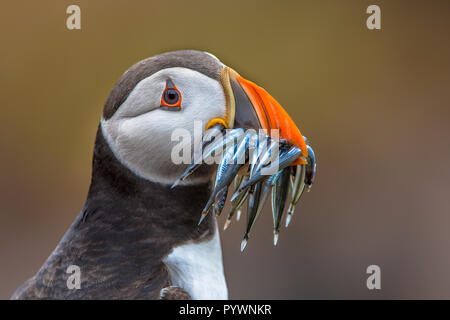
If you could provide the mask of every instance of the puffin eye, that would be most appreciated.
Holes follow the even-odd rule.
[[[181,109],[181,94],[174,84],[172,80],[168,79],[167,81],[166,79],[166,87],[162,95],[161,99],[161,103],[160,107],[164,110],[173,111],[180,111]]]
[[[169,89],[164,91],[164,102],[170,105],[176,104],[177,103],[179,99],[179,92],[173,89]]]

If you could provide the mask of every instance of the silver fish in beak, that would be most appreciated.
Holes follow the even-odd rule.
[[[239,141],[244,135],[244,129],[237,129],[230,131],[223,137],[224,130],[224,126],[218,125],[208,130],[204,134],[210,139],[203,139],[203,143],[201,149],[200,147],[201,153],[200,155],[196,154],[198,149],[195,149],[194,153],[191,160],[191,164],[175,182],[172,186],[172,188],[176,187],[180,182],[184,180],[197,170],[199,167],[205,163],[211,164],[210,161],[212,157],[218,156],[224,152],[228,148],[226,147],[235,143],[233,142]],[[223,128],[218,132],[219,128]],[[212,139],[214,141],[209,141]]]
[[[249,143],[254,133],[249,130],[238,143],[228,148],[224,153],[222,160],[217,169],[215,184],[211,195],[202,213],[199,224],[204,219],[210,210],[211,206],[215,206],[217,217],[222,211],[228,190],[228,187],[236,176],[241,167],[245,165],[248,161],[248,157]]]
[[[272,193],[272,207],[274,244],[277,244],[281,223],[287,202],[289,206],[286,219],[286,226],[290,222],[294,209],[305,189],[309,191],[315,179],[316,169],[316,156],[308,141],[301,133],[293,121],[277,101],[262,88],[242,77],[229,67],[224,67],[221,73],[221,81],[226,99],[227,111],[224,118],[213,118],[207,125],[202,146],[192,163],[174,184],[175,186],[195,172],[201,165],[217,157],[221,157],[218,167],[212,193],[201,214],[200,224],[211,210],[218,216],[222,211],[227,198],[229,185],[235,180],[234,194],[231,199],[232,205],[223,229],[227,229],[233,216],[236,215],[238,220],[244,204],[247,200],[247,226],[241,245],[241,251],[246,247],[252,227],[262,210],[271,190]],[[217,133],[224,130],[230,131],[231,137],[227,134],[224,138],[216,137]]]
[[[287,168],[282,170],[280,175],[272,189],[272,203],[273,223],[274,245],[277,245],[279,232],[282,218],[284,211],[286,200],[288,196],[289,192],[289,188],[290,170]]]
[[[306,188],[309,192],[314,182],[316,169],[315,155],[313,150],[308,144],[308,163],[305,165],[299,165],[292,169],[291,182],[291,194],[292,194],[286,218],[285,226],[288,227],[294,213],[295,208],[301,197]]]

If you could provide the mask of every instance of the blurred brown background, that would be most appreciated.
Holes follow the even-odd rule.
[[[4,2],[0,11],[0,101],[2,118],[0,129],[0,298],[9,298],[14,289],[35,273],[56,245],[83,205],[89,183],[94,139],[103,104],[115,82],[126,69],[140,59],[169,50],[189,48],[209,51],[247,78],[263,86],[285,107],[314,146],[318,159],[318,175],[313,191],[303,197],[289,228],[282,230],[278,247],[273,248],[270,207],[260,217],[244,254],[238,251],[245,223],[234,224],[222,235],[225,266],[231,298],[450,298],[450,171],[449,167],[450,147],[450,3],[443,1],[200,1],[41,1]],[[381,5],[383,29],[373,32],[366,28],[366,7],[371,4]],[[71,4],[81,5],[82,31],[66,30],[66,7]],[[382,273],[382,290],[369,291],[366,287],[366,267],[372,264],[380,265]]]

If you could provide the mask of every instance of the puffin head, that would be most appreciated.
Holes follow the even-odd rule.
[[[300,148],[305,158],[308,153],[305,141],[298,128],[276,100],[260,87],[242,77],[235,71],[221,62],[214,56],[205,52],[190,50],[183,50],[160,54],[138,62],[124,73],[112,90],[105,104],[101,122],[101,130],[112,151],[119,161],[137,175],[151,181],[171,185],[188,166],[173,163],[171,156],[175,146],[180,144],[172,135],[177,130],[190,133],[191,137],[195,136],[195,122],[200,123],[202,132],[219,123],[226,128],[247,128],[272,130],[279,129],[279,137]],[[213,168],[205,168],[182,183],[189,184],[207,181],[211,178]],[[192,147],[193,141],[187,140],[182,142]],[[297,164],[302,163],[304,158],[298,158]]]

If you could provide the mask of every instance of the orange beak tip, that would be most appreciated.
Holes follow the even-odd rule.
[[[295,160],[291,165],[291,166],[302,165],[306,165],[308,162],[306,158],[302,156],[301,156]]]
[[[305,158],[308,157],[308,153],[306,143],[300,131],[292,119],[288,114],[281,106],[267,91],[250,81],[245,79],[238,75],[235,75],[236,79],[246,94],[252,105],[255,111],[261,127],[269,132],[273,129],[277,129],[280,130],[280,138],[284,139],[301,149],[302,154]],[[299,162],[303,162],[306,160],[302,160]]]

